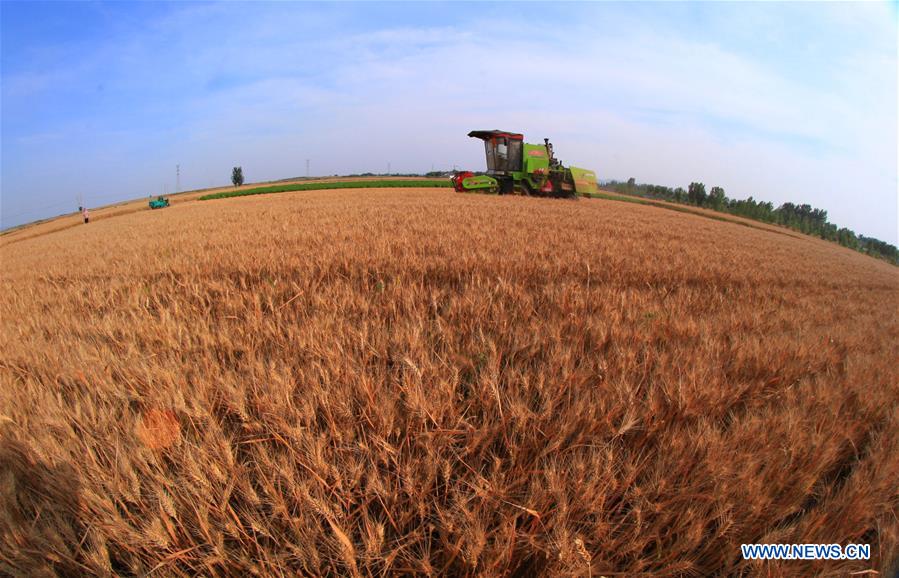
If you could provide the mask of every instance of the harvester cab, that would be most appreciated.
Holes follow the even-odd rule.
[[[509,133],[501,131],[473,131],[468,134],[469,137],[478,138],[484,141],[487,163],[488,174],[502,176],[521,170],[522,157],[523,135],[515,133]]]
[[[516,193],[530,195],[574,198],[579,194],[595,193],[597,186],[595,172],[575,167],[565,168],[554,155],[552,145],[547,138],[542,145],[525,143],[522,134],[497,130],[487,131],[471,131],[467,136],[485,141],[487,174],[476,175],[468,171],[457,172],[452,179],[455,189],[460,192],[489,192],[503,194]]]

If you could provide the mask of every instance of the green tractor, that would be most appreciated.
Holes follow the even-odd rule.
[[[157,209],[169,207],[169,200],[162,196],[160,196],[155,199],[149,200],[149,207],[154,210]]]
[[[488,173],[477,175],[469,171],[457,171],[452,178],[454,189],[459,192],[484,192],[500,194],[519,194],[540,196],[576,198],[577,194],[591,194],[597,191],[596,175],[593,171],[574,167],[565,167],[554,157],[552,145],[547,138],[543,144],[532,144],[523,142],[523,134],[494,130],[490,131],[472,131],[467,136],[484,140]]]

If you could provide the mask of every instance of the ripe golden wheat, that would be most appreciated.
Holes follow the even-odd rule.
[[[162,211],[126,214],[39,236],[0,238],[0,571],[20,575],[368,575],[595,576],[616,574],[787,576],[895,569],[899,547],[899,368],[899,279],[896,268],[828,243],[637,205],[595,200],[565,201],[468,195],[426,190],[309,192],[178,204]],[[739,545],[754,542],[872,544],[872,561],[743,562]]]

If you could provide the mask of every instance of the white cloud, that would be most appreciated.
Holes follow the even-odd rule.
[[[563,161],[596,169],[601,176],[684,186],[693,179],[723,185],[732,196],[808,202],[829,210],[832,221],[897,244],[896,159],[896,31],[877,6],[703,5],[706,29],[693,31],[687,18],[678,26],[648,15],[670,9],[600,5],[569,7],[579,17],[563,28],[540,21],[472,18],[468,23],[373,25],[344,30],[339,12],[276,6],[269,11],[214,5],[189,8],[152,24],[149,31],[100,48],[92,63],[115,74],[110,81],[135,92],[145,85],[154,99],[144,109],[163,120],[172,110],[183,122],[162,131],[169,146],[148,163],[157,171],[179,159],[187,174],[205,174],[195,186],[208,186],[208,174],[225,174],[239,157],[251,178],[280,178],[304,173],[304,158],[312,158],[314,171],[323,173],[381,171],[389,160],[394,170],[416,171],[456,164],[477,168],[483,165],[481,145],[464,137],[473,128],[520,130],[533,140],[551,136]],[[86,165],[95,152],[114,145],[97,137],[82,148]],[[241,10],[239,33],[226,32],[236,24],[233,10]],[[41,154],[34,142],[28,153]]]

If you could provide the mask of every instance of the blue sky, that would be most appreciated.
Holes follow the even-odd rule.
[[[227,184],[232,166],[241,164],[249,182],[303,175],[308,157],[313,175],[386,171],[416,172],[449,167],[484,168],[482,146],[464,135],[475,127],[522,131],[532,142],[550,136],[562,161],[595,169],[601,179],[628,179],[684,187],[693,179],[724,187],[729,196],[808,203],[828,210],[832,222],[897,244],[897,4],[762,3],[420,4],[364,3],[1,3],[2,13],[2,165],[0,175],[0,223],[4,227],[73,210],[80,194],[88,207],[175,189],[175,164],[181,164],[181,190]]]

